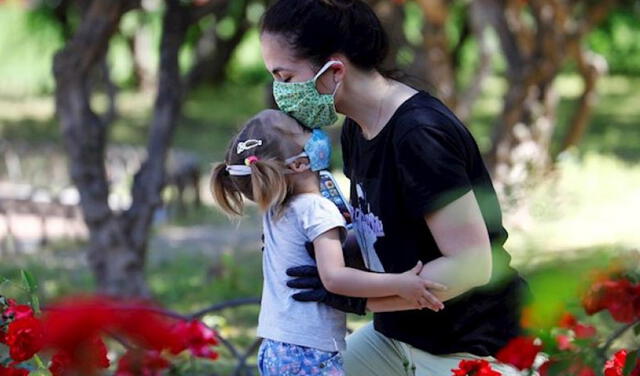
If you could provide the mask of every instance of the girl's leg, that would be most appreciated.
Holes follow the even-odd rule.
[[[411,375],[408,359],[404,356],[397,342],[386,337],[373,329],[373,321],[357,330],[346,338],[347,348],[343,354],[345,371],[347,376],[406,376]]]

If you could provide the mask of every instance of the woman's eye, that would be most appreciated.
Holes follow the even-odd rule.
[[[287,83],[290,82],[291,78],[292,77],[285,77],[287,78],[283,79],[283,82]]]

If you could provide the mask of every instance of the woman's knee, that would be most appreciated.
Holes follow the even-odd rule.
[[[404,366],[405,360],[394,341],[374,330],[372,321],[357,330],[351,334],[346,338],[347,346],[346,350],[343,354],[345,372],[347,376],[405,376]]]

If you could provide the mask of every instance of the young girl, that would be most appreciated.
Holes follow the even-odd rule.
[[[304,246],[309,242],[314,244],[316,262],[322,282],[330,292],[349,296],[368,297],[400,296],[415,303],[415,308],[426,307],[434,299],[427,289],[442,288],[417,276],[423,266],[420,262],[413,268],[403,273],[391,274],[365,272],[345,266],[341,244],[346,234],[345,221],[335,205],[320,194],[318,171],[328,168],[330,156],[330,141],[321,130],[307,131],[292,118],[278,111],[266,110],[253,117],[232,141],[226,155],[225,162],[215,167],[211,181],[212,194],[222,209],[229,214],[239,216],[243,214],[244,198],[254,201],[264,213],[263,221],[264,241],[263,264],[264,282],[257,335],[264,338],[258,354],[258,364],[261,375],[344,375],[340,351],[345,350],[346,318],[344,313],[321,303],[298,302],[290,298],[294,290],[286,286],[287,277],[284,271],[293,266],[315,263]]]

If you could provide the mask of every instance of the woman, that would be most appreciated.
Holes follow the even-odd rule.
[[[398,273],[410,269],[419,259],[425,264],[421,272],[423,278],[446,285],[447,291],[432,291],[444,304],[420,310],[415,302],[396,297],[346,300],[316,291],[310,296],[346,310],[352,310],[360,304],[375,313],[373,321],[348,337],[344,359],[347,375],[450,375],[461,359],[485,358],[495,362],[492,356],[512,338],[519,334],[520,295],[527,285],[509,265],[510,258],[503,247],[507,234],[502,225],[499,203],[474,139],[461,122],[437,98],[383,75],[380,67],[388,50],[387,38],[375,13],[361,0],[279,0],[264,14],[261,35],[262,58],[274,78],[274,96],[279,107],[307,126],[314,128],[333,124],[337,112],[346,115],[341,138],[345,174],[351,182],[351,202],[354,209],[354,227],[366,266],[373,271]],[[515,374],[515,370],[505,365],[493,364],[504,375]]]

